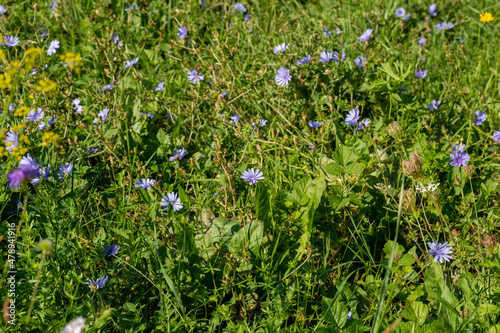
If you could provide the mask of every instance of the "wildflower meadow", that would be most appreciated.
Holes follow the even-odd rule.
[[[375,332],[500,332],[500,29],[500,3],[495,0],[410,0],[275,0],[235,2],[222,0],[154,0],[136,1],[98,0],[5,1],[0,6],[0,206],[1,332]]]

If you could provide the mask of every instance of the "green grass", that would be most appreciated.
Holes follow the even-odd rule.
[[[134,3],[87,1],[61,1],[51,14],[49,2],[8,1],[0,27],[4,36],[16,35],[21,41],[16,47],[0,46],[5,54],[0,72],[13,80],[0,90],[2,115],[0,123],[4,137],[13,129],[30,140],[19,144],[28,151],[6,152],[5,137],[1,141],[1,176],[16,170],[20,158],[28,153],[43,167],[52,166],[48,178],[35,185],[25,182],[17,189],[0,186],[2,267],[1,300],[11,299],[6,278],[15,269],[15,326],[2,321],[0,331],[57,332],[79,315],[86,319],[86,332],[495,332],[500,331],[499,178],[500,155],[492,134],[500,129],[499,19],[483,24],[478,17],[483,10],[499,17],[500,7],[495,1],[438,1],[436,18],[429,15],[427,1],[248,1],[246,14],[234,12],[233,3],[222,1],[159,1],[140,1],[138,10],[124,11]],[[56,123],[43,129],[14,113],[21,105],[44,110],[44,122],[54,115]],[[451,262],[440,264],[429,253],[428,242],[448,242],[453,249]],[[457,143],[464,143],[470,159],[466,167],[451,167],[449,156]],[[371,125],[356,132],[344,122],[349,111],[357,107]],[[178,211],[161,207],[162,196],[175,191],[184,206]],[[266,178],[251,186],[240,177],[249,167],[261,170]],[[69,52],[81,55],[80,71],[67,67],[59,57]],[[321,51],[345,51],[345,61],[318,62]],[[279,87],[274,80],[278,68],[289,68],[292,79],[286,87]],[[55,91],[36,91],[40,79],[49,79],[57,84]],[[103,288],[93,292],[84,282],[108,276]],[[194,68],[205,77],[197,86],[189,82],[187,75]],[[412,16],[407,23],[395,17],[394,11],[401,6]],[[121,247],[116,255],[106,257],[101,250],[110,243]],[[150,190],[134,187],[143,177],[156,180]],[[73,172],[58,179],[59,166],[71,161]],[[61,44],[55,55],[47,56],[48,43],[56,38]],[[181,160],[169,161],[173,151],[183,148],[188,152]],[[30,61],[24,52],[33,46],[44,51]],[[482,125],[473,125],[478,109],[488,114]],[[360,56],[368,58],[364,73],[353,61]],[[109,109],[107,120],[92,123],[102,109]],[[374,29],[369,42],[358,41],[365,29]],[[437,32],[437,23],[454,22],[454,28]],[[413,71],[422,68],[429,70],[426,79],[417,79]],[[85,107],[79,115],[71,103],[77,97]],[[273,48],[280,43],[288,44],[288,50],[274,55]],[[180,41],[176,30],[187,25],[188,36]],[[413,172],[406,165],[416,151],[422,163],[413,161]],[[421,192],[420,187],[439,183],[435,192]],[[299,66],[295,62],[310,53],[312,62]],[[59,139],[44,146],[48,133],[58,134]],[[437,111],[426,108],[434,99],[442,101]],[[139,56],[140,61],[124,70],[124,62]],[[111,42],[112,32],[118,33],[122,48]],[[30,69],[47,65],[42,73],[31,75]],[[310,129],[308,121],[321,121],[321,128]],[[8,250],[15,248],[15,262],[9,261]],[[160,81],[165,81],[165,91],[154,91]],[[240,115],[238,125],[230,122],[234,114]],[[329,37],[323,35],[323,26],[334,33]],[[110,91],[101,89],[112,82],[116,87]],[[41,240],[50,240],[54,246],[40,245]],[[15,212],[18,200],[21,204],[23,212]],[[426,37],[424,48],[417,41]]]

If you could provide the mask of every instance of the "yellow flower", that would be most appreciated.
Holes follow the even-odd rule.
[[[23,117],[27,115],[27,113],[32,109],[24,105],[23,105],[19,107],[19,109],[14,112],[14,116],[19,117]]]
[[[80,67],[84,64],[81,60],[81,56],[78,54],[74,54],[70,52],[65,53],[67,54],[61,55],[60,54],[60,59],[66,62],[65,66],[69,67],[71,70],[75,70],[77,74],[80,72],[81,68]]]
[[[46,132],[42,137],[42,144],[43,146],[47,146],[52,143],[57,141],[61,138],[60,137],[58,134],[51,132]]]
[[[487,23],[494,20],[494,18],[491,13],[487,12],[482,12],[480,15],[480,21]]]
[[[0,88],[3,89],[7,89],[7,88],[11,89],[12,87],[12,79],[6,74],[0,74]]]
[[[41,91],[48,92],[53,90],[57,88],[57,84],[51,80],[47,78],[44,80],[38,80],[39,86],[36,86],[35,89],[37,91]]]

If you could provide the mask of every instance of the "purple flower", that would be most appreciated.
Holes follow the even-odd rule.
[[[364,67],[367,65],[367,61],[366,57],[360,56],[354,59],[354,61],[355,65],[361,67],[362,67],[362,70],[360,71],[364,72],[365,71]]]
[[[405,16],[406,12],[404,8],[399,8],[395,10],[395,13],[396,17],[401,18]]]
[[[325,37],[330,37],[332,33],[331,31],[327,31],[329,30],[325,27],[324,26],[323,33]]]
[[[194,69],[190,71],[188,71],[188,80],[193,84],[199,84],[200,82],[200,81],[204,80],[204,76],[200,73],[199,73]]]
[[[238,13],[243,13],[247,11],[247,10],[244,4],[240,3],[236,3],[233,8],[234,8],[234,10]]]
[[[7,135],[5,141],[6,150],[12,153],[12,150],[18,146],[19,142],[18,136],[17,133],[16,133],[11,130],[7,133]]]
[[[248,14],[244,16],[244,20],[246,21],[251,20],[249,19],[253,16],[250,14]]]
[[[447,247],[448,242],[443,243],[443,244],[439,243],[437,244],[433,241],[432,243],[428,241],[428,244],[431,249],[430,251],[429,249],[429,254],[434,256],[434,262],[436,262],[439,260],[440,263],[443,263],[443,259],[448,262],[453,258],[449,255],[452,253],[452,247]]]
[[[26,120],[31,122],[35,122],[42,119],[44,117],[44,113],[41,108],[38,107],[36,112],[33,109],[29,111],[27,115]]]
[[[437,7],[436,4],[431,4],[428,9],[429,13],[432,17],[435,17],[437,15],[436,11]]]
[[[476,118],[474,121],[474,125],[481,125],[485,120],[486,122],[487,114],[485,112],[481,111],[477,111],[475,112]]]
[[[50,42],[49,48],[46,54],[50,56],[56,53],[58,48],[60,47],[59,42],[58,40],[54,40]]]
[[[105,108],[98,113],[97,118],[94,118],[93,123],[97,123],[99,120],[99,116],[101,119],[103,123],[106,120],[109,113],[109,109]]]
[[[333,52],[331,51],[325,51],[321,52],[319,60],[321,62],[327,62],[333,59]]]
[[[314,129],[318,128],[322,126],[321,122],[317,121],[309,121],[308,124],[310,128]]]
[[[87,150],[87,152],[92,153],[94,153],[98,151],[98,148],[92,148],[88,147]]]
[[[162,201],[161,201],[160,205],[164,207],[164,211],[165,209],[166,211],[171,203],[174,212],[179,210],[183,208],[183,203],[182,205],[181,201],[176,192],[169,192],[171,193],[167,193],[167,195],[162,197]]]
[[[121,247],[113,244],[109,244],[105,246],[103,250],[103,254],[104,256],[108,256],[117,255],[118,251],[120,248]]]
[[[346,124],[349,126],[355,126],[357,123],[360,117],[360,112],[358,108],[354,108],[356,109],[351,110],[346,117]]]
[[[238,124],[239,119],[239,115],[235,113],[231,118],[230,116],[231,121],[230,119],[230,124],[236,124],[234,125]]]
[[[315,150],[315,147],[311,145],[310,144],[307,148],[310,150]]]
[[[419,39],[418,42],[422,47],[424,46],[426,42],[426,38],[424,37],[423,37]]]
[[[427,108],[430,110],[437,110],[441,102],[439,101],[441,100],[433,100],[432,103],[427,105]]]
[[[132,11],[140,8],[136,5],[131,5],[133,6],[130,6],[126,8],[125,7],[125,11]]]
[[[277,72],[277,73],[275,77],[275,82],[281,87],[288,85],[288,83],[291,79],[292,77],[289,70],[284,68],[285,67],[280,67]]]
[[[464,151],[454,151],[450,156],[451,162],[450,160],[450,165],[453,166],[459,166],[457,167],[465,166],[470,159],[470,158],[469,154]]]
[[[102,289],[107,281],[108,281],[108,277],[106,276],[104,276],[100,279],[95,280],[89,279],[89,281],[84,283],[87,284],[91,290],[95,292],[96,291],[99,289]]]
[[[454,146],[452,149],[452,150],[454,153],[457,152],[461,152],[465,151],[465,147],[466,147],[463,143],[459,143],[459,144]]]
[[[181,39],[185,38],[187,35],[187,27],[185,26],[183,26],[179,28],[177,34],[178,38]]]
[[[267,120],[263,119],[260,119],[259,122],[259,127],[263,127],[267,124]]]
[[[64,179],[62,178],[66,175],[72,174],[71,173],[73,169],[73,164],[69,162],[60,165],[59,173],[58,174],[59,180]]]
[[[369,40],[373,31],[373,29],[367,29],[367,30],[363,32],[359,39],[361,42],[365,42]]]
[[[0,14],[2,15],[6,13],[7,11],[7,9],[2,5],[0,5]]]
[[[27,180],[41,176],[39,170],[30,165],[23,165],[9,174],[5,175],[8,179],[4,182],[10,182],[9,187],[9,188],[13,189],[11,188],[17,189],[21,183],[25,180]]]
[[[113,89],[115,86],[113,84],[109,84],[105,86],[102,88],[103,91],[107,91]]]
[[[58,5],[56,1],[52,1],[50,5],[50,13],[53,13],[55,9]]]
[[[155,116],[156,115],[149,112],[142,112],[139,114],[144,115],[151,118],[152,120]]]
[[[219,95],[221,99],[227,98],[228,97],[228,93],[225,91]]]
[[[165,83],[166,82],[162,81],[155,87],[155,91],[165,91]]]
[[[252,169],[254,168],[246,170],[242,173],[241,178],[249,182],[249,185],[252,185],[258,183],[258,180],[262,180],[264,179],[263,174],[259,169]]]
[[[155,181],[153,179],[145,178],[141,180],[137,180],[137,184],[134,185],[135,188],[142,188],[147,190],[154,186]]]
[[[449,29],[447,30],[454,28],[454,24],[450,22],[441,22],[443,23],[438,23],[436,26],[438,32],[445,29]]]
[[[134,66],[139,60],[139,57],[135,57],[137,58],[134,58],[129,61],[125,61],[125,64],[124,69]]]
[[[74,106],[74,109],[79,115],[82,111],[84,106],[80,105],[80,100],[77,98],[75,99],[70,103]]]
[[[416,69],[415,72],[415,76],[420,79],[424,79],[427,76],[428,72],[426,69]]]
[[[344,60],[346,55],[344,51],[342,51],[342,55],[340,59],[339,58],[339,52],[334,52],[333,59],[337,64],[338,61],[342,61]]]
[[[14,36],[5,36],[3,37],[3,41],[4,42],[0,43],[0,45],[11,47],[12,47],[16,46],[19,42],[19,38],[18,38]]]
[[[115,32],[113,32],[112,35],[111,39],[112,43],[117,44],[119,40],[119,35]]]
[[[362,130],[363,129],[368,128],[368,127],[371,123],[370,119],[366,119],[368,118],[361,120],[357,125],[354,132],[356,133],[358,130]]]
[[[181,160],[187,153],[185,149],[186,148],[182,148],[178,150],[173,152],[173,156],[169,158],[171,162],[178,160]]]
[[[275,46],[273,50],[274,54],[279,54],[279,53],[284,51],[288,49],[288,44],[284,43],[280,44],[276,46]]]
[[[48,37],[48,34],[45,32],[41,30],[40,31],[40,35],[45,38]]]
[[[500,142],[500,130],[496,131],[493,134],[493,138],[495,142]]]
[[[309,62],[310,62],[311,57],[310,54],[308,54],[303,58],[301,59],[296,62],[297,65],[303,65]]]

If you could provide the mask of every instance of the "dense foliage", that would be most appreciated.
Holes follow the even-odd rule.
[[[2,331],[81,332],[109,332],[500,332],[499,173],[500,103],[498,3],[494,0],[425,2],[369,1],[180,1],[148,0],[130,4],[117,0],[48,1],[7,1],[0,9],[1,176],[0,199],[2,222],[0,226],[3,316]]]

